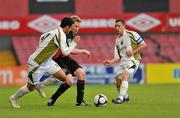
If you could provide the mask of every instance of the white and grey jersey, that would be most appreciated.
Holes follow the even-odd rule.
[[[117,36],[116,39],[114,51],[114,57],[117,58],[121,59],[122,60],[140,60],[141,58],[140,54],[138,53],[137,53],[134,55],[130,57],[127,56],[126,53],[128,50],[132,50],[136,48],[137,48],[138,44],[143,43],[144,43],[144,42],[140,35],[137,33],[133,31],[125,30],[122,37]]]
[[[67,46],[66,41],[66,36],[62,29],[60,27],[51,31],[41,35],[39,43],[39,45],[36,49],[34,53],[29,57],[29,63],[31,64],[35,64],[39,65],[51,59],[54,55],[59,49],[61,50],[62,54],[66,56],[69,55],[69,54],[77,44],[76,43],[72,41],[72,46],[70,47]]]

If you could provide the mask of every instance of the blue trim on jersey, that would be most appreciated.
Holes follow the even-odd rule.
[[[138,43],[140,39],[144,40],[140,37],[137,39],[137,41]]]
[[[137,42],[138,44],[142,42],[143,40],[140,36],[137,40]]]
[[[144,41],[142,39],[141,41],[136,44],[139,44]]]

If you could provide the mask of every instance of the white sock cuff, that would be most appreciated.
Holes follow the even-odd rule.
[[[121,97],[121,100],[123,96],[124,98],[126,94],[127,94],[128,86],[128,81],[122,81],[120,92],[119,96]]]
[[[128,81],[122,81],[122,85],[127,87],[128,89]]]
[[[27,85],[26,85],[22,87],[13,95],[15,99],[17,99],[21,97],[30,92],[30,91],[27,87]]]

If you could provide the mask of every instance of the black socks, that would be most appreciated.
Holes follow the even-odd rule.
[[[85,86],[84,88],[85,84],[85,81],[83,80],[78,80],[77,83],[77,93],[76,102],[80,104],[83,100],[84,96],[84,92]],[[56,101],[58,97],[62,95],[70,86],[66,83],[65,83],[61,84],[61,85],[56,92],[52,95],[51,100],[52,98],[55,102]]]
[[[77,83],[77,93],[76,102],[80,104],[83,100],[84,96],[84,92],[85,86],[84,88],[85,82],[84,80],[78,80]]]
[[[64,83],[62,84],[61,85],[56,92],[52,95],[51,100],[52,98],[55,102],[57,98],[62,94],[70,87],[67,83]]]

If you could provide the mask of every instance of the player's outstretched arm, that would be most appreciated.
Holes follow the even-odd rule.
[[[109,66],[113,64],[117,63],[121,60],[118,58],[114,58],[110,60],[106,60],[102,63],[106,66]]]
[[[74,55],[83,54],[87,55],[89,58],[91,56],[91,52],[85,49],[80,49],[74,48],[71,53],[72,54]]]

